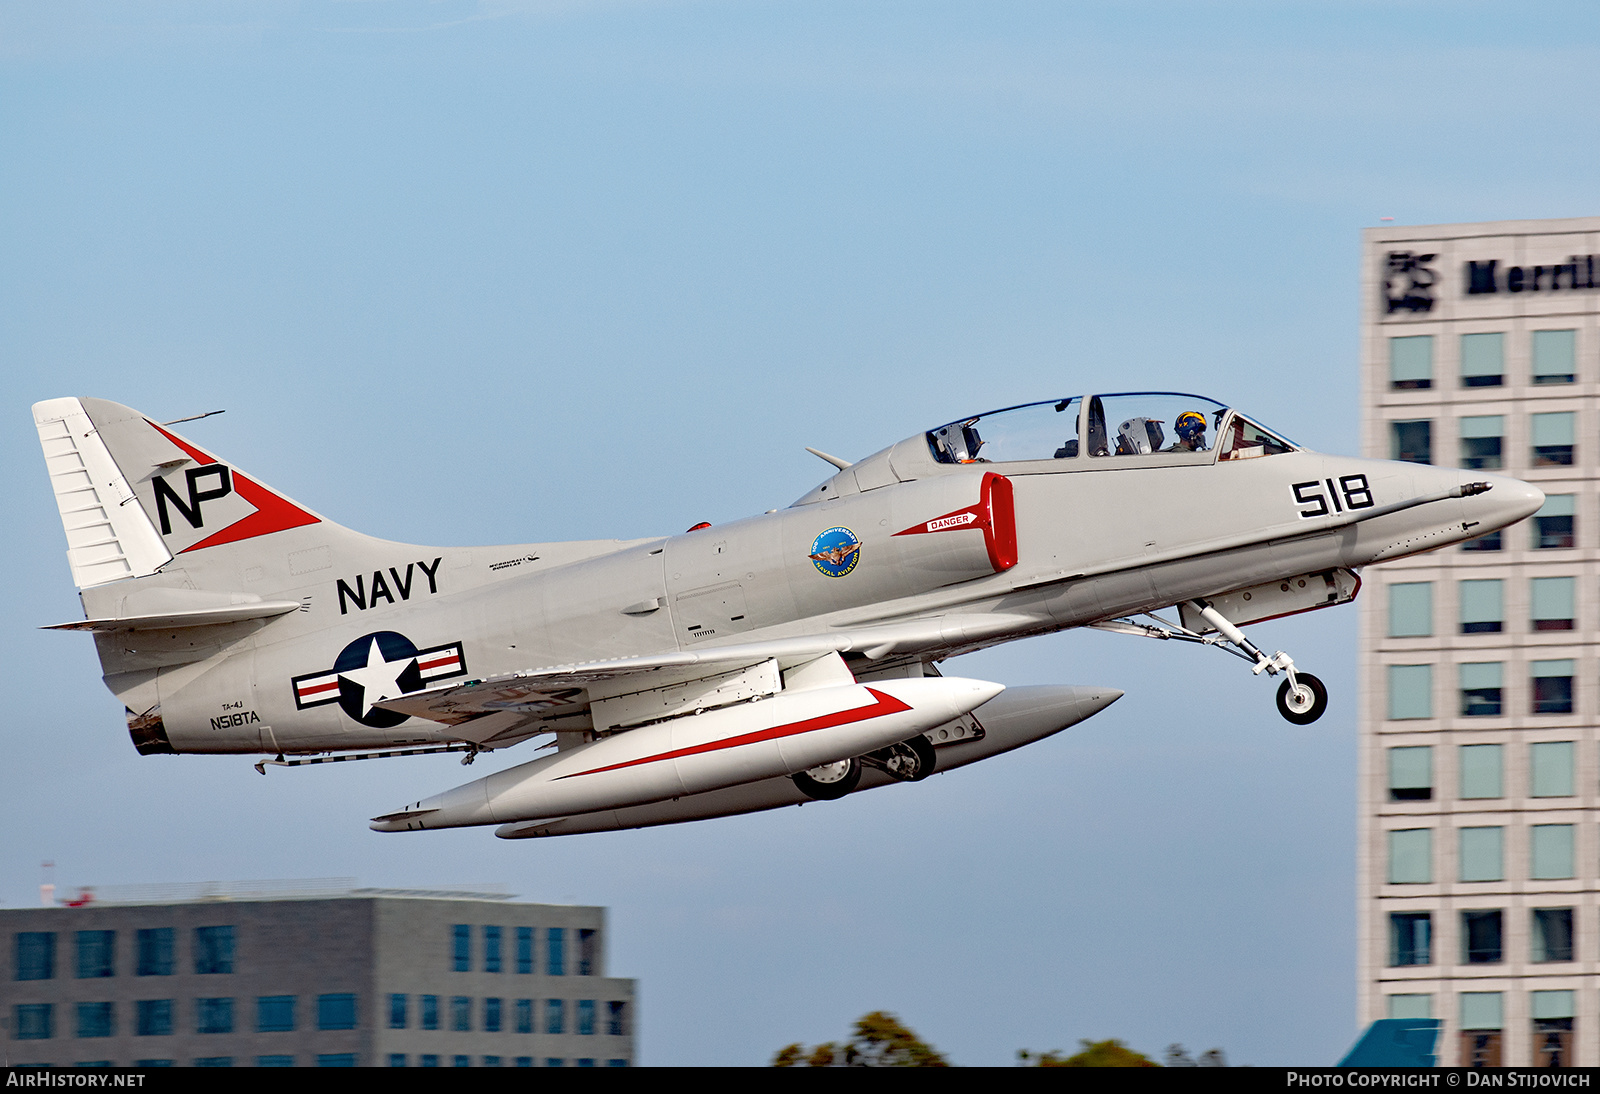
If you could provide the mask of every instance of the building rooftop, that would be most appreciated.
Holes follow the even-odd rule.
[[[297,879],[157,883],[70,887],[58,891],[50,885],[41,886],[41,904],[70,906],[144,905],[240,901],[268,901],[381,897],[389,898],[444,900],[509,901],[515,897],[502,885],[484,885],[470,890],[362,887],[354,877]]]

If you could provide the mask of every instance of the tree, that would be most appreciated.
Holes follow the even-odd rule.
[[[1094,1043],[1084,1038],[1080,1043],[1080,1051],[1072,1056],[1066,1056],[1058,1050],[1041,1053],[1032,1053],[1027,1050],[1020,1050],[1018,1054],[1020,1060],[1032,1066],[1047,1067],[1156,1067],[1161,1066],[1144,1055],[1129,1048],[1116,1038]]]
[[[772,1066],[781,1067],[805,1066],[912,1067],[949,1067],[947,1059],[935,1049],[921,1040],[893,1014],[876,1010],[855,1021],[853,1038],[842,1046],[832,1042],[821,1043],[808,1051],[798,1042],[778,1050],[772,1061]]]

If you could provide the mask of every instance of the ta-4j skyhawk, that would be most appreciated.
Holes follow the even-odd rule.
[[[1022,687],[940,675],[935,665],[952,656],[1020,638],[1081,626],[1211,646],[1241,656],[1255,673],[1278,678],[1277,707],[1290,722],[1312,723],[1327,707],[1325,687],[1283,652],[1264,653],[1239,628],[1253,622],[1351,601],[1360,567],[1474,538],[1526,518],[1543,504],[1539,489],[1507,477],[1309,452],[1236,410],[1195,395],[1142,393],[1064,398],[960,418],[852,463],[819,452],[838,472],[784,510],[663,538],[462,548],[417,547],[373,539],[330,522],[140,413],[100,399],[54,398],[33,409],[87,619],[58,627],[93,632],[108,688],[126,705],[128,728],[139,753],[261,753],[257,768],[456,750],[472,757],[542,737],[538,757],[374,818],[380,832],[495,824],[500,837],[525,838],[647,826],[767,809],[925,777],[1037,741],[1098,712],[1121,696],[1114,688]]]

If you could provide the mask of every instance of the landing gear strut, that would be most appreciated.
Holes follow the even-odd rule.
[[[868,754],[862,758],[863,762],[880,769],[897,781],[908,782],[922,781],[934,773],[937,760],[934,748],[925,735],[919,734],[910,739]]]
[[[1150,613],[1144,613],[1154,624],[1138,623],[1126,619],[1112,620],[1092,624],[1095,628],[1168,640],[1174,639],[1212,645],[1252,663],[1253,674],[1286,675],[1277,692],[1276,702],[1279,712],[1286,720],[1299,725],[1308,725],[1319,719],[1326,710],[1328,702],[1327,691],[1321,680],[1312,674],[1297,670],[1292,659],[1283,650],[1268,656],[1208,602],[1197,599],[1186,602],[1214,629],[1214,633],[1200,634]]]

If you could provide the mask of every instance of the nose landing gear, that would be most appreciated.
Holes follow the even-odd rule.
[[[1319,678],[1296,668],[1292,659],[1281,650],[1269,657],[1209,602],[1197,599],[1184,603],[1183,610],[1196,612],[1212,630],[1208,633],[1198,633],[1202,628],[1194,623],[1195,629],[1171,623],[1152,613],[1142,613],[1154,623],[1135,622],[1130,619],[1107,620],[1089,625],[1098,629],[1166,640],[1190,641],[1216,647],[1252,663],[1252,673],[1285,676],[1277,691],[1276,704],[1280,714],[1291,723],[1304,726],[1315,722],[1325,713],[1328,703],[1327,689]]]
[[[1316,676],[1296,670],[1292,659],[1280,649],[1270,658],[1209,603],[1201,600],[1188,602],[1222,637],[1255,662],[1252,672],[1257,675],[1264,671],[1270,676],[1282,672],[1287,676],[1278,689],[1276,701],[1279,712],[1286,720],[1299,725],[1311,724],[1320,718],[1327,708],[1328,698],[1325,686]]]

